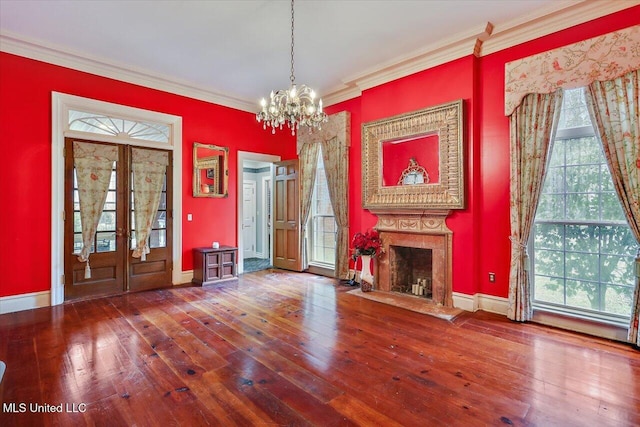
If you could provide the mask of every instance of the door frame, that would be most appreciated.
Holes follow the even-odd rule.
[[[271,220],[264,219],[264,224],[262,238],[263,243],[262,246],[262,252],[258,255],[264,259],[271,259],[271,243],[270,238],[271,234]],[[267,211],[267,199],[268,195],[272,194],[272,178],[271,174],[267,177],[262,177],[262,201],[261,210],[263,213],[263,215],[266,219]],[[270,192],[267,191],[269,188]]]
[[[173,202],[172,206],[173,226],[173,243],[172,252],[173,260],[172,285],[183,283],[182,262],[182,118],[178,116],[135,108],[52,91],[52,115],[51,222],[51,306],[64,303],[64,149],[65,137],[77,138],[149,148],[157,148],[173,152]],[[147,121],[167,124],[171,130],[168,144],[164,143],[68,130],[68,109],[74,109],[142,121]]]
[[[243,252],[242,226],[243,212],[243,169],[245,161],[257,161],[271,163],[281,161],[281,156],[252,152],[238,151],[237,158],[237,234],[236,238],[238,249],[237,270],[238,274],[242,274],[244,270],[243,256],[240,256]],[[271,250],[271,262],[273,255]]]
[[[251,256],[249,258],[253,257],[257,257],[257,246],[258,242],[257,223],[258,216],[257,213],[258,207],[256,202],[257,196],[257,190],[258,184],[256,180],[244,180],[243,185],[243,193],[244,191],[244,185],[249,184],[253,185],[254,193],[254,199],[253,203],[254,207],[254,242],[255,242],[253,251],[250,251]],[[243,204],[243,225],[244,223],[244,203]],[[245,258],[244,251],[239,257]],[[244,230],[243,232],[243,246],[244,244]],[[244,196],[242,200],[244,201]]]

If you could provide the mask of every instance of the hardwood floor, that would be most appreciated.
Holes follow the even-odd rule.
[[[626,345],[531,324],[515,324],[500,316],[481,312],[464,314],[451,322],[346,294],[350,288],[337,285],[329,278],[274,270],[242,275],[237,284],[206,288],[175,288],[79,302],[0,316],[0,359],[8,363],[0,394],[3,405],[0,420],[2,426],[72,425],[143,426],[189,425],[340,426],[344,425],[409,426],[629,426],[640,425],[640,352]],[[49,410],[62,408],[63,413],[30,412],[37,403]]]

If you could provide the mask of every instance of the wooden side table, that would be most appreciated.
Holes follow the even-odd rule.
[[[221,246],[218,248],[212,248],[202,247],[193,249],[194,263],[194,276],[192,282],[200,286],[212,285],[237,280],[237,247],[225,246]]]

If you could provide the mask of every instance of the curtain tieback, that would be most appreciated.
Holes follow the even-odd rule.
[[[522,242],[522,240],[514,236],[510,236],[509,238],[512,243],[520,247],[523,253],[524,269],[525,271],[529,271],[530,267],[529,262],[528,248],[527,245]]]

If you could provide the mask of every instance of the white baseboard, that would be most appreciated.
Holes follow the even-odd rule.
[[[455,292],[452,293],[453,303],[454,307],[457,308],[472,312],[476,311],[478,306],[477,295],[479,294],[471,295]]]
[[[506,317],[508,310],[508,298],[492,296],[493,295],[478,294],[478,309],[485,311],[505,315]]]
[[[25,294],[3,297],[0,298],[0,314],[10,313],[20,311],[51,306],[51,291],[41,291]]]
[[[508,299],[485,294],[477,293],[472,295],[456,292],[452,294],[454,307],[473,312],[481,310],[499,314],[506,315],[508,310]]]
[[[182,271],[181,280],[182,281],[178,284],[173,284],[175,285],[191,283],[194,275],[193,270],[190,270],[186,271]]]

